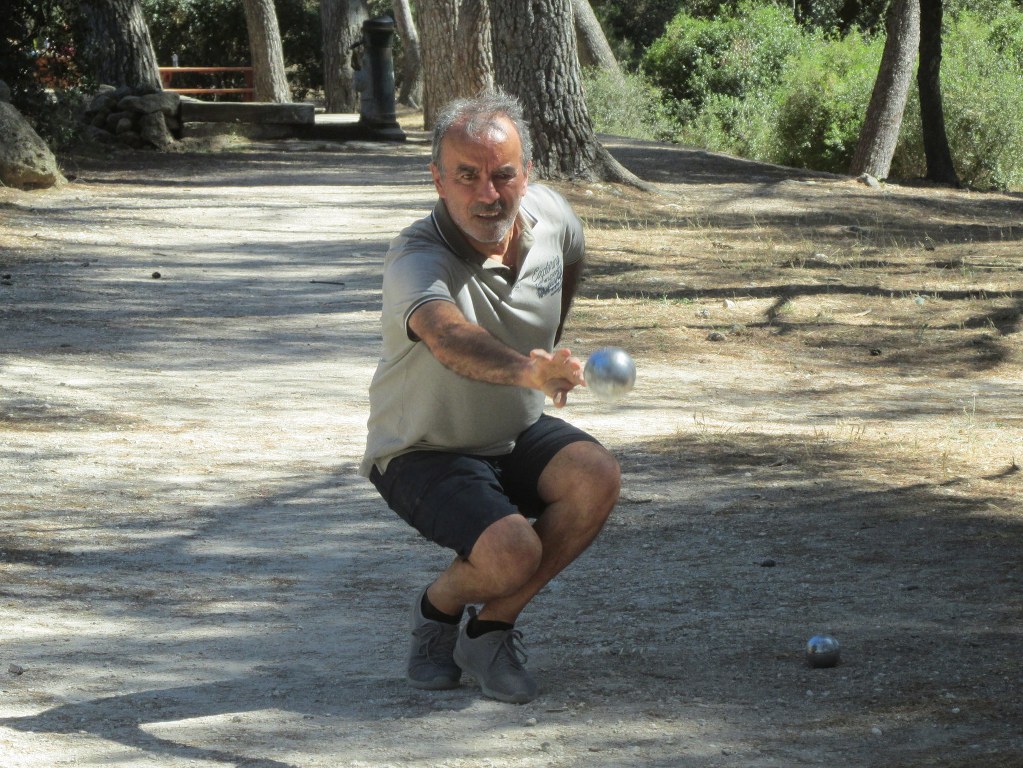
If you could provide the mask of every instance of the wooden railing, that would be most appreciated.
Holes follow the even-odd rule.
[[[240,95],[243,101],[254,101],[254,95],[253,67],[159,67],[162,85],[165,90],[185,95],[193,95],[197,96],[208,95]],[[213,75],[222,74],[241,74],[244,78],[245,87],[174,87],[173,83],[175,76],[181,74]]]

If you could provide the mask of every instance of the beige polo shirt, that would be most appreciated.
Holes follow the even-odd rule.
[[[545,394],[535,389],[476,382],[441,366],[424,343],[414,339],[407,322],[413,311],[426,301],[439,300],[454,302],[467,318],[524,355],[537,348],[552,350],[560,319],[564,266],[581,260],[585,251],[582,224],[561,195],[541,185],[530,184],[520,206],[524,255],[518,275],[474,250],[466,241],[439,200],[432,214],[406,228],[393,240],[384,261],[383,302],[381,321],[383,351],[371,384],[367,447],[359,472],[367,477],[374,463],[383,472],[392,457],[413,450],[437,450],[479,455],[501,455],[511,451],[517,436],[541,417]]]

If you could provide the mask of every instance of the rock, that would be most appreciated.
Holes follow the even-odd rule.
[[[111,143],[114,139],[113,134],[101,127],[90,125],[86,125],[83,129],[82,134],[86,140],[96,143],[105,144]]]
[[[166,124],[163,114],[159,112],[143,115],[139,121],[139,136],[145,142],[159,149],[163,149],[173,145],[174,139]]]
[[[0,182],[6,185],[23,189],[45,188],[66,183],[64,176],[59,171],[55,157],[50,149],[15,107],[6,102],[0,102]]]
[[[129,113],[119,111],[110,113],[106,116],[105,125],[101,126],[112,132],[116,132],[119,125],[122,120],[127,118],[130,122],[131,117]]]
[[[133,131],[134,124],[131,118],[126,116],[119,119],[114,128],[114,132],[119,135]]]
[[[881,187],[881,183],[876,178],[869,174],[865,173],[856,178],[859,182],[871,188],[876,189]]]
[[[144,111],[141,106],[141,97],[134,95],[130,95],[124,97],[117,102],[117,109],[122,112],[133,113],[140,113]]]
[[[141,103],[144,112],[150,113],[158,111],[162,112],[165,116],[172,117],[178,114],[181,99],[180,95],[172,92],[163,91],[141,97]]]
[[[4,80],[0,80],[0,102],[4,102],[9,103],[11,100],[11,92],[10,88]]]

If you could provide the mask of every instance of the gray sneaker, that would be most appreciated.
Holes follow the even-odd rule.
[[[518,630],[494,631],[486,633],[475,639],[469,638],[463,628],[458,637],[454,652],[454,660],[462,670],[472,675],[480,685],[483,693],[487,696],[504,702],[522,704],[532,701],[538,694],[538,684],[524,667],[527,657],[522,642],[522,633]]]
[[[411,685],[419,689],[440,690],[458,687],[462,671],[452,658],[459,631],[459,626],[427,619],[422,615],[421,604],[422,592],[413,605],[411,623],[411,637],[407,667],[407,677]]]

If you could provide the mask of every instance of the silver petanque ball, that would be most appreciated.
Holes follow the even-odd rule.
[[[832,667],[838,664],[840,659],[840,649],[838,641],[830,635],[815,635],[808,640],[806,647],[806,660],[809,666],[816,668],[823,668]]]
[[[630,355],[622,349],[613,347],[604,347],[593,352],[587,360],[584,371],[587,386],[598,400],[611,401],[623,397],[633,389],[636,377],[636,366]]]

